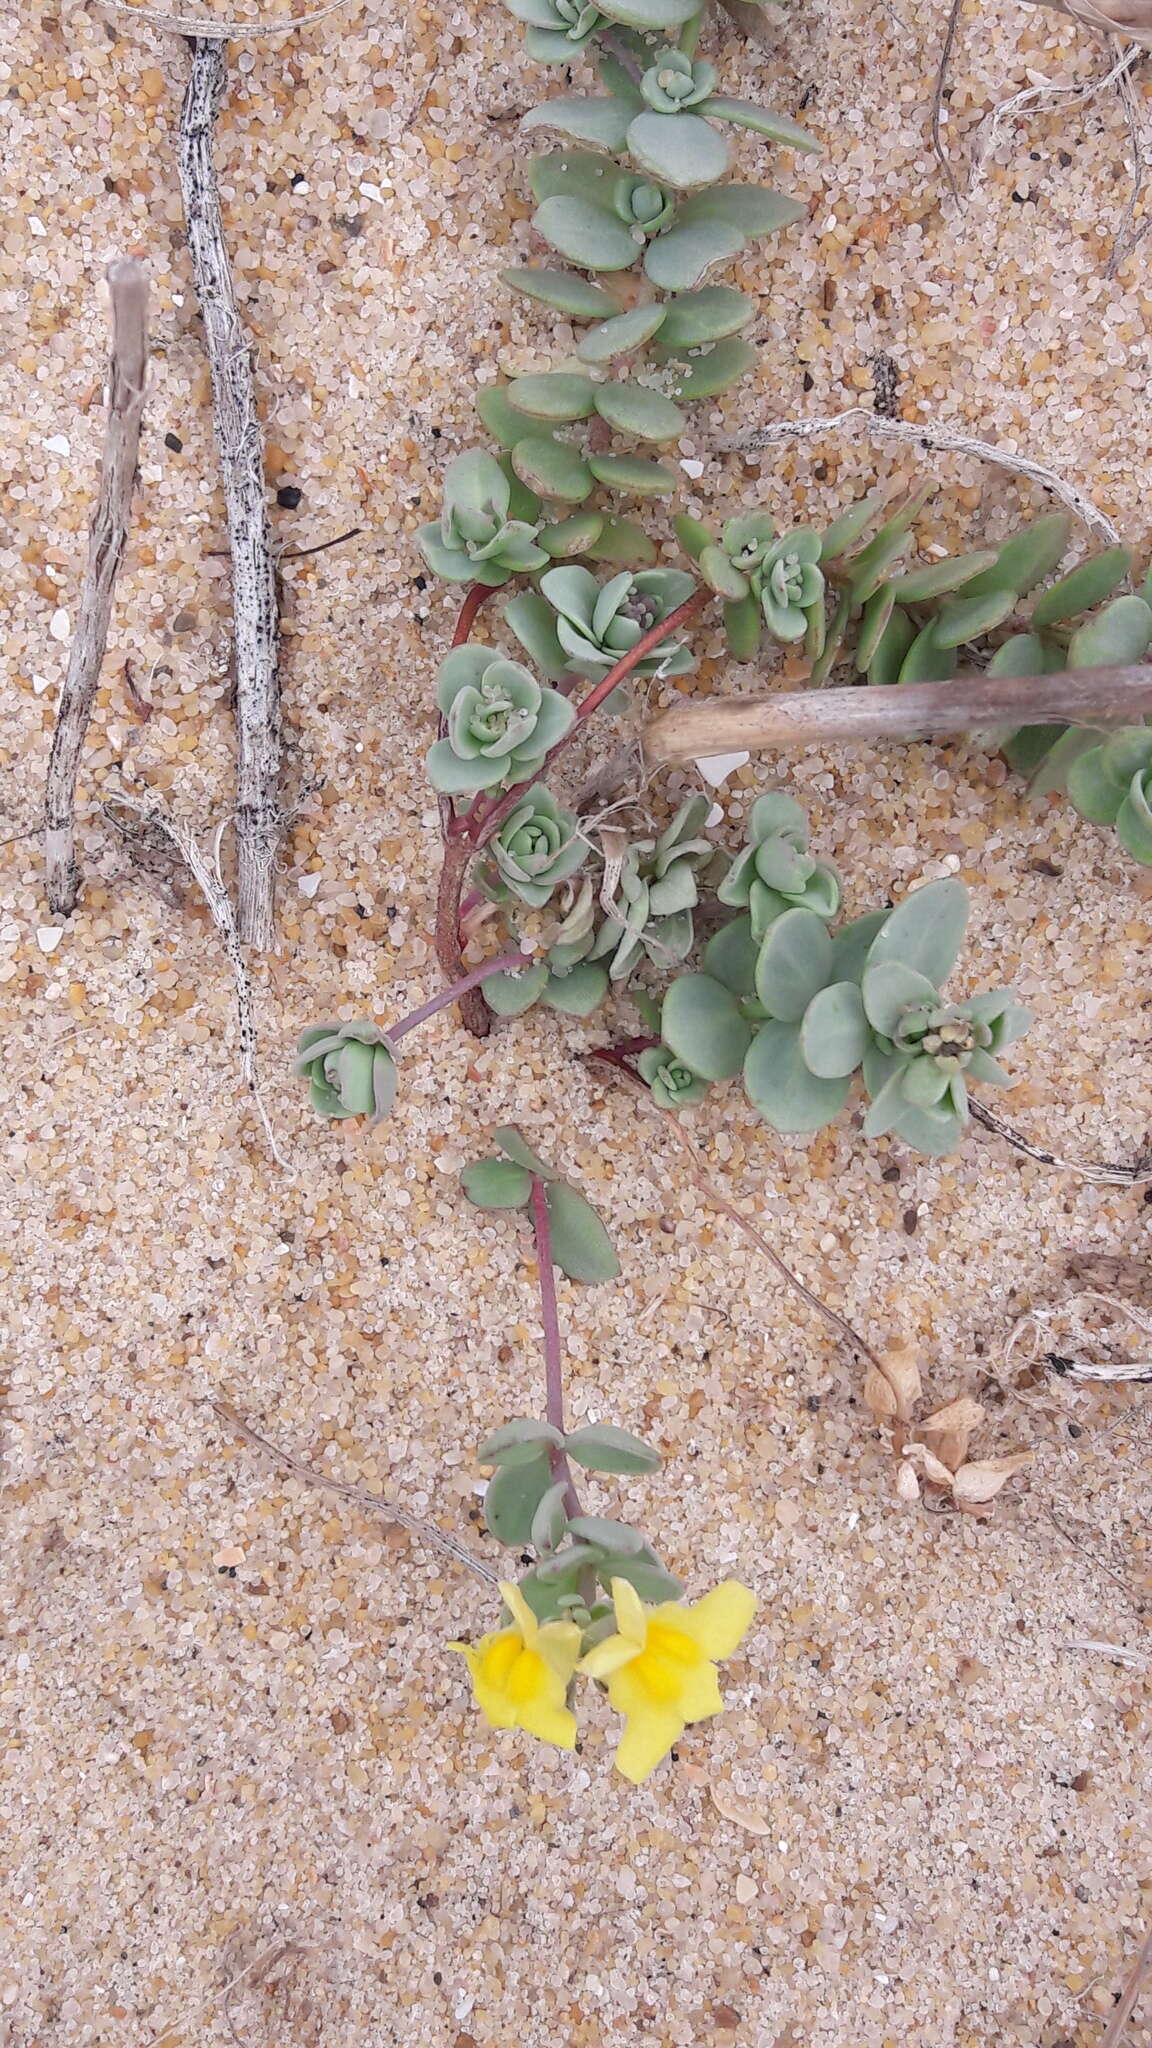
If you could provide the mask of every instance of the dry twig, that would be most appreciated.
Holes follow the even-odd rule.
[[[222,222],[213,152],[214,126],[227,86],[227,50],[215,33],[190,39],[192,69],[181,112],[179,166],[189,246],[211,370],[214,424],[222,472],[232,566],[238,764],[236,811],[239,939],[265,951],[274,941],[274,864],[283,824],[278,795],[282,740],[278,664],[278,602],[265,490],[263,433],[256,405],[251,351],[240,321]]]
[[[112,334],[108,379],[108,411],[98,496],[90,521],[89,550],[76,627],[58,707],[46,779],[44,819],[48,901],[53,912],[68,915],[74,908],[81,880],[75,854],[75,794],[82,749],[105,654],[116,582],[124,555],[136,472],[147,363],[147,275],[140,262],[122,257],[108,265]]]
[[[621,1077],[644,1106],[664,1123],[688,1159],[695,1184],[711,1205],[727,1217],[806,1305],[832,1328],[839,1340],[878,1369],[882,1369],[880,1357],[847,1319],[827,1304],[798,1278],[763,1235],[717,1187],[710,1177],[702,1154],[678,1117],[655,1104],[650,1092],[625,1065],[614,1059],[611,1063],[613,1073]],[[598,1054],[594,1051],[585,1056],[590,1061],[597,1061]]]
[[[125,810],[157,828],[175,849],[198,886],[221,939],[232,973],[242,1076],[252,1098],[274,1160],[284,1171],[294,1171],[279,1147],[260,1089],[257,1070],[257,1041],[251,984],[240,942],[231,900],[220,871],[220,845],[225,827],[217,828],[211,862],[205,857],[193,832],[157,799],[140,800],[119,792],[108,804],[109,809]]]
[[[331,0],[323,8],[301,16],[289,16],[270,22],[230,22],[222,19],[178,16],[130,4],[130,0],[101,0],[103,4],[120,14],[142,22],[159,30],[188,37],[233,40],[268,37],[291,33],[317,23],[347,4],[349,0]]]
[[[220,1419],[249,1445],[261,1451],[276,1464],[312,1485],[347,1499],[377,1519],[402,1526],[430,1549],[459,1565],[487,1585],[498,1584],[497,1575],[453,1539],[412,1514],[405,1508],[369,1490],[332,1477],[279,1447],[259,1433],[233,1405],[225,1401],[213,1400],[209,1404]]]
[[[962,0],[951,0],[945,35],[934,84],[930,128],[933,151],[957,208],[961,210],[963,203],[958,184],[942,140],[942,114],[947,77],[956,38]]]
[[[1038,483],[1063,502],[1085,525],[1113,545],[1122,538],[1109,519],[1081,492],[1055,472],[1029,458],[931,422],[913,423],[890,419],[863,406],[854,406],[839,414],[811,420],[782,420],[720,444],[723,451],[748,452],[795,440],[813,439],[854,425],[864,425],[878,437],[929,450],[967,454]]]
[[[1147,1977],[1152,1970],[1152,1929],[1150,1927],[1098,2048],[1120,2048],[1128,2025],[1133,2015]]]
[[[904,743],[919,737],[962,734],[1042,722],[1095,726],[1137,723],[1152,712],[1152,665],[1139,664],[1121,668],[1070,670],[1038,678],[989,677],[971,673],[940,682],[904,685],[897,691],[879,686],[782,692],[762,697],[705,698],[677,703],[643,728],[641,738],[650,765],[689,761],[744,750],[790,749],[833,741],[888,739]]]
[[[1140,52],[1131,46],[1106,73],[1082,86],[1064,85],[1053,82],[1041,82],[1023,89],[994,107],[980,126],[973,151],[969,193],[974,192],[982,180],[986,165],[998,145],[1002,131],[1009,119],[1022,118],[1034,111],[1059,111],[1061,115],[1088,104],[1129,72]]]
[[[1071,1172],[1088,1182],[1124,1186],[1142,1185],[1152,1181],[1152,1162],[1146,1157],[1139,1158],[1132,1166],[1071,1160],[1062,1157],[1030,1141],[976,1099],[970,1101],[971,1114],[975,1120],[1015,1149],[1042,1164],[1058,1170]]]

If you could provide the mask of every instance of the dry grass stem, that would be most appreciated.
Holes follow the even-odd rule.
[[[258,1432],[234,1406],[226,1401],[212,1400],[209,1405],[220,1419],[245,1442],[259,1450],[273,1462],[313,1486],[347,1499],[377,1520],[401,1526],[434,1552],[452,1561],[489,1586],[498,1584],[497,1575],[454,1540],[399,1505],[362,1487],[332,1477],[278,1446]]]
[[[1130,1166],[1119,1163],[1104,1163],[1068,1160],[1030,1141],[975,1098],[970,1105],[973,1119],[1017,1150],[1040,1163],[1061,1171],[1068,1171],[1089,1182],[1122,1186],[1137,1186],[1152,1182],[1152,1162],[1145,1155]]]
[[[125,550],[137,464],[146,383],[148,277],[141,263],[122,257],[108,266],[112,337],[108,377],[108,411],[98,494],[90,522],[88,555],[76,626],[58,706],[45,786],[44,839],[48,900],[52,912],[69,915],[75,905],[81,879],[75,855],[75,794],[83,745],[105,654],[116,583]]]
[[[879,438],[931,450],[969,455],[1034,482],[1051,492],[1091,530],[1113,545],[1122,538],[1110,520],[1076,487],[1054,471],[1026,457],[946,427],[929,419],[915,423],[890,419],[863,406],[853,406],[840,413],[811,420],[778,420],[749,434],[719,443],[722,451],[749,452],[796,440],[814,439],[853,427],[865,427]]]

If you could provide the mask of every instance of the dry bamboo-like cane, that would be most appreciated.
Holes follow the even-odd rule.
[[[231,555],[238,757],[237,797],[238,925],[241,940],[265,951],[274,941],[274,864],[283,824],[278,792],[282,744],[278,652],[278,603],[265,489],[263,433],[256,406],[251,348],[242,330],[224,235],[213,154],[214,127],[227,85],[227,50],[221,39],[189,38],[192,67],[180,119],[179,167],[188,239],[211,372],[214,424],[221,466]]]
[[[90,522],[89,552],[76,625],[58,708],[46,779],[44,845],[50,910],[67,915],[73,910],[81,883],[74,842],[75,793],[82,749],[105,654],[116,582],[125,549],[135,477],[146,380],[148,277],[141,263],[122,257],[108,266],[112,333],[108,381],[108,411],[98,496]]]
[[[932,683],[791,692],[767,696],[708,700],[678,705],[650,720],[641,733],[646,757],[653,767],[740,751],[782,750],[835,741],[899,740],[1053,722],[1093,727],[1137,723],[1152,713],[1152,665],[1134,665],[1078,670],[1031,678],[994,678],[970,674]]]

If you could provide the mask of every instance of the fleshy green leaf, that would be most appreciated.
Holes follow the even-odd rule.
[[[852,1074],[861,1062],[868,1042],[868,1031],[860,989],[852,979],[829,984],[818,991],[807,1007],[801,1023],[801,1048],[805,1062],[811,1073],[819,1078],[840,1079]]]
[[[627,130],[626,145],[633,162],[660,182],[675,189],[699,188],[712,185],[726,173],[729,161],[729,146],[722,135],[694,113],[663,114],[648,109],[632,118]]]
[[[589,142],[615,155],[623,150],[633,110],[631,105],[612,96],[563,96],[549,100],[525,114],[520,124],[522,131],[541,129],[563,134],[577,141]]]
[[[805,153],[823,154],[823,145],[787,116],[743,99],[724,95],[712,95],[700,104],[699,111],[707,116],[735,123],[786,147]]]
[[[671,400],[643,385],[631,383],[612,383],[595,387],[594,408],[606,422],[617,430],[641,439],[668,442],[683,432],[687,424],[684,414]]]
[[[1068,647],[1068,663],[1071,668],[1122,665],[1141,661],[1152,641],[1152,611],[1142,597],[1127,595],[1115,599],[1097,616],[1089,620],[1073,634]]]
[[[736,568],[727,554],[720,547],[710,544],[702,552],[699,558],[700,573],[704,582],[717,594],[730,601],[737,602],[749,596],[749,585],[746,577]]]
[[[633,567],[654,565],[658,559],[658,551],[652,538],[635,522],[625,518],[605,518],[597,539],[584,550],[589,559],[611,565]]]
[[[569,669],[567,656],[558,639],[555,628],[555,614],[545,599],[536,592],[521,592],[505,606],[503,613],[504,620],[539,669],[549,678],[558,679]]]
[[[947,680],[954,672],[956,664],[952,651],[940,645],[935,636],[935,622],[922,629],[911,641],[900,665],[897,682],[903,684]]]
[[[500,280],[512,290],[549,306],[576,320],[604,320],[612,318],[618,312],[615,303],[603,289],[574,274],[547,268],[513,267],[499,271]]]
[[[627,1525],[608,1518],[592,1515],[579,1515],[572,1518],[570,1525],[573,1534],[584,1542],[590,1543],[603,1552],[625,1555],[642,1553],[645,1541],[640,1533]]]
[[[513,450],[531,429],[523,414],[517,411],[509,402],[507,384],[484,387],[477,392],[474,400],[477,413],[487,429],[505,450]]]
[[[515,1017],[527,1011],[542,995],[548,979],[547,964],[537,962],[522,971],[491,975],[486,981],[483,988],[484,1000],[496,1015],[503,1017]]]
[[[754,992],[756,963],[759,955],[759,946],[753,937],[750,917],[742,915],[715,933],[703,950],[702,963],[704,970],[738,996],[749,996]]]
[[[553,1552],[561,1544],[569,1526],[565,1505],[567,1486],[564,1481],[558,1481],[549,1487],[541,1498],[532,1520],[529,1540],[537,1552]]]
[[[1049,626],[1073,617],[1103,601],[1130,572],[1133,551],[1124,545],[1116,545],[1091,556],[1046,590],[1032,607],[1031,622],[1033,628]]]
[[[731,991],[707,974],[688,974],[673,981],[666,992],[661,1011],[661,1035],[668,1047],[695,1073],[708,1081],[726,1080],[739,1071],[750,1039],[750,1030]]]
[[[728,388],[746,374],[757,362],[757,350],[741,336],[731,336],[717,342],[698,355],[694,356],[677,378],[676,393],[678,398],[697,401],[713,396]]]
[[[744,245],[746,234],[737,224],[720,220],[683,223],[679,218],[670,229],[650,241],[644,254],[643,269],[653,284],[663,290],[682,292],[697,286],[713,266],[738,254]]]
[[[855,663],[858,671],[867,671],[873,662],[889,625],[895,606],[894,585],[882,584],[863,607],[855,655]]]
[[[589,511],[573,515],[561,521],[542,527],[537,536],[539,544],[554,561],[568,559],[584,554],[600,536],[604,523],[603,514]]]
[[[581,360],[596,364],[606,363],[640,348],[664,325],[665,309],[661,302],[638,306],[604,321],[587,332],[578,344],[577,353]]]
[[[679,478],[665,466],[636,455],[589,455],[587,466],[594,478],[606,486],[628,495],[669,495],[678,488]]]
[[[743,599],[726,603],[724,607],[724,627],[730,653],[735,661],[744,662],[753,660],[758,652],[761,634],[762,614],[754,595]]]
[[[614,1555],[604,1558],[598,1568],[598,1575],[607,1587],[613,1578],[622,1578],[632,1585],[643,1602],[654,1604],[677,1600],[683,1592],[683,1584],[661,1565],[643,1556]]]
[[[962,882],[949,877],[915,889],[885,918],[868,952],[868,966],[895,960],[922,973],[935,989],[941,988],[954,967],[962,943],[968,915],[968,893]]]
[[[647,1473],[658,1469],[662,1461],[660,1453],[630,1432],[607,1423],[597,1423],[583,1426],[567,1434],[564,1440],[564,1447],[569,1456],[585,1469],[624,1475]]]
[[[507,1547],[517,1548],[531,1541],[533,1519],[543,1497],[553,1482],[549,1459],[542,1453],[539,1457],[515,1464],[500,1464],[484,1494],[483,1511],[488,1530],[496,1541]]]
[[[1053,672],[1052,660],[1053,644],[1032,633],[1020,633],[1012,636],[996,651],[985,672],[988,677],[1033,677]],[[1057,671],[1066,665],[1062,653],[1056,665]]]
[[[787,911],[771,925],[761,947],[756,970],[756,994],[771,1017],[798,1025],[814,995],[828,984],[833,946],[824,920],[811,910],[797,908]]]
[[[551,1230],[553,1260],[569,1278],[590,1285],[604,1284],[617,1278],[621,1270],[619,1260],[603,1223],[589,1202],[565,1181],[552,1178],[547,1187],[547,1201]]]
[[[548,980],[542,999],[546,1005],[562,1013],[582,1018],[589,1016],[608,993],[609,977],[605,969],[593,962],[582,962],[577,964],[564,975],[552,975]]]
[[[745,1058],[743,1076],[745,1089],[751,1103],[772,1127],[782,1134],[797,1134],[819,1129],[839,1114],[848,1098],[852,1078],[824,1079],[811,1074],[802,1052],[799,1025],[773,1019],[760,1026]]]
[[[508,1209],[525,1207],[531,1196],[531,1175],[524,1167],[506,1159],[482,1159],[465,1166],[460,1177],[465,1194],[476,1206],[486,1209]]]
[[[793,224],[807,215],[808,206],[767,188],[729,183],[704,193],[692,194],[678,210],[677,225],[686,225],[726,223],[740,229],[745,236],[759,236]]]
[[[911,571],[894,579],[889,586],[896,601],[904,605],[932,600],[969,584],[997,560],[996,550],[983,550],[961,556],[946,558]],[[999,584],[992,586],[993,590],[1015,587]]]
[[[614,272],[629,268],[640,256],[640,247],[625,224],[606,209],[572,196],[555,196],[542,202],[533,216],[533,226],[542,237],[563,256],[593,271]]]
[[[588,418],[595,409],[597,388],[588,377],[560,372],[518,377],[508,385],[506,395],[514,409],[534,419],[569,422]]]
[[[942,607],[932,627],[933,638],[939,648],[953,650],[966,642],[976,639],[1001,623],[1016,607],[1016,593],[1011,589],[1002,589],[971,597],[962,595]]]
[[[1058,512],[1043,516],[1012,536],[999,550],[994,565],[968,588],[971,595],[984,594],[987,590],[1011,587],[1021,597],[1057,567],[1067,546],[1072,524],[1071,514]]]
[[[517,476],[541,497],[576,503],[582,502],[591,492],[595,480],[590,466],[570,444],[546,435],[534,435],[530,433],[512,448],[511,460]]]
[[[861,987],[863,1007],[869,1024],[884,1037],[893,1038],[904,1010],[923,1004],[934,1005],[938,1002],[937,988],[923,973],[899,960],[889,960],[867,965],[863,974]]]
[[[532,159],[528,167],[530,187],[537,202],[557,197],[581,198],[599,208],[610,210],[613,188],[618,175],[618,168],[600,152],[562,148]]]
[[[867,528],[883,508],[886,501],[886,493],[877,490],[858,500],[825,530],[821,538],[820,563],[836,559],[848,552],[863,535]]]
[[[1094,747],[1070,766],[1066,779],[1067,795],[1078,813],[1089,822],[1103,826],[1114,825],[1131,779],[1120,778],[1110,771],[1106,747]]]
[[[546,1165],[528,1145],[516,1128],[512,1126],[504,1126],[496,1129],[492,1134],[494,1141],[505,1155],[536,1177],[550,1182],[558,1180],[555,1170]]]
[[[868,953],[875,937],[890,913],[884,908],[864,915],[842,926],[833,936],[830,983],[849,980],[858,982],[863,972]]]
[[[716,286],[697,291],[683,293],[665,306],[660,341],[662,349],[689,348],[726,338],[740,331],[755,316],[756,306],[745,294],[730,287]]]
[[[656,32],[679,27],[699,11],[700,0],[606,0],[602,6],[597,0],[599,11],[613,20],[633,29]]]
[[[479,1464],[499,1464],[509,1451],[532,1445],[559,1447],[563,1442],[562,1433],[546,1420],[515,1419],[501,1426],[482,1443],[475,1454]]]
[[[1132,857],[1141,865],[1152,865],[1152,812],[1140,780],[1135,779],[1121,805],[1116,820],[1116,831],[1121,843]]]

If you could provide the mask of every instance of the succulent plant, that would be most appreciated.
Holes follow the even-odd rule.
[[[485,450],[469,450],[452,460],[445,474],[442,519],[418,528],[416,538],[429,568],[446,580],[500,586],[512,575],[545,567],[550,557],[536,544],[537,526],[511,517],[512,485],[497,459]]]
[[[751,580],[769,630],[777,640],[789,642],[803,638],[808,626],[808,615],[814,606],[824,606],[824,580],[819,564],[821,545],[820,535],[811,529],[797,528],[783,535],[765,555]]]
[[[675,113],[699,104],[713,94],[717,83],[717,68],[709,62],[695,62],[681,50],[669,48],[657,53],[652,64],[642,75],[639,82],[640,95],[649,107],[660,113]]]
[[[1126,851],[1142,865],[1152,865],[1152,730],[1144,726],[1118,730],[1080,754],[1066,772],[1067,796],[1081,816],[1093,823],[1114,826]]]
[[[996,1055],[1026,1031],[1031,1015],[1004,989],[948,1005],[938,991],[954,964],[967,918],[967,891],[951,879],[915,890],[896,910],[868,913],[831,934],[824,917],[799,906],[776,915],[758,943],[745,917],[715,935],[704,952],[704,972],[683,975],[667,989],[660,1014],[661,1044],[640,1070],[665,1107],[698,1099],[692,1084],[724,1080],[742,1070],[746,1094],[765,1120],[783,1134],[817,1130],[843,1110],[858,1071],[872,1100],[863,1128],[869,1137],[893,1131],[916,1149],[934,1155],[952,1150],[968,1117],[968,1081],[1011,1085]]]
[[[662,1108],[674,1110],[693,1105],[709,1092],[711,1085],[662,1045],[649,1048],[640,1054],[637,1063],[638,1073],[650,1088],[654,1101]]]
[[[437,703],[445,723],[445,736],[435,742],[425,758],[432,786],[443,794],[470,794],[529,779],[538,771],[551,747],[570,729],[575,717],[574,707],[555,691],[541,687],[526,668],[482,645],[467,643],[449,651],[438,670]]]
[[[576,872],[588,856],[588,847],[574,814],[561,808],[547,789],[539,784],[523,795],[488,848],[493,866],[484,868],[479,881],[491,901],[505,901],[511,896],[534,908],[544,905],[558,885]]]
[[[782,792],[771,792],[755,801],[747,821],[749,845],[736,858],[716,892],[721,903],[749,910],[753,938],[761,940],[773,921],[790,908],[805,908],[829,919],[838,912],[841,892],[839,878],[834,866],[809,854],[809,824],[798,803]]]
[[[698,873],[716,854],[713,842],[699,834],[710,807],[703,796],[688,799],[658,838],[624,842],[613,864],[614,879],[609,887],[607,875],[598,900],[606,913],[589,951],[589,960],[609,959],[608,974],[613,982],[624,982],[644,956],[663,969],[684,959],[692,947],[694,932],[692,911],[698,900]]]
[[[385,1033],[369,1020],[309,1027],[300,1034],[295,1074],[309,1079],[311,1106],[322,1117],[333,1118],[367,1115],[373,1125],[385,1117],[393,1106],[398,1083],[394,1051]]]
[[[608,20],[599,7],[584,0],[504,0],[512,14],[528,27],[524,46],[537,62],[570,64]]]
[[[596,681],[614,666],[647,632],[677,609],[695,591],[694,581],[680,570],[662,569],[622,572],[603,585],[583,566],[566,564],[552,569],[540,578],[540,593],[526,593],[509,603],[503,616],[531,657],[548,675],[557,676],[572,670]],[[659,643],[636,665],[636,674],[683,674],[693,666],[691,653],[677,637]]]

